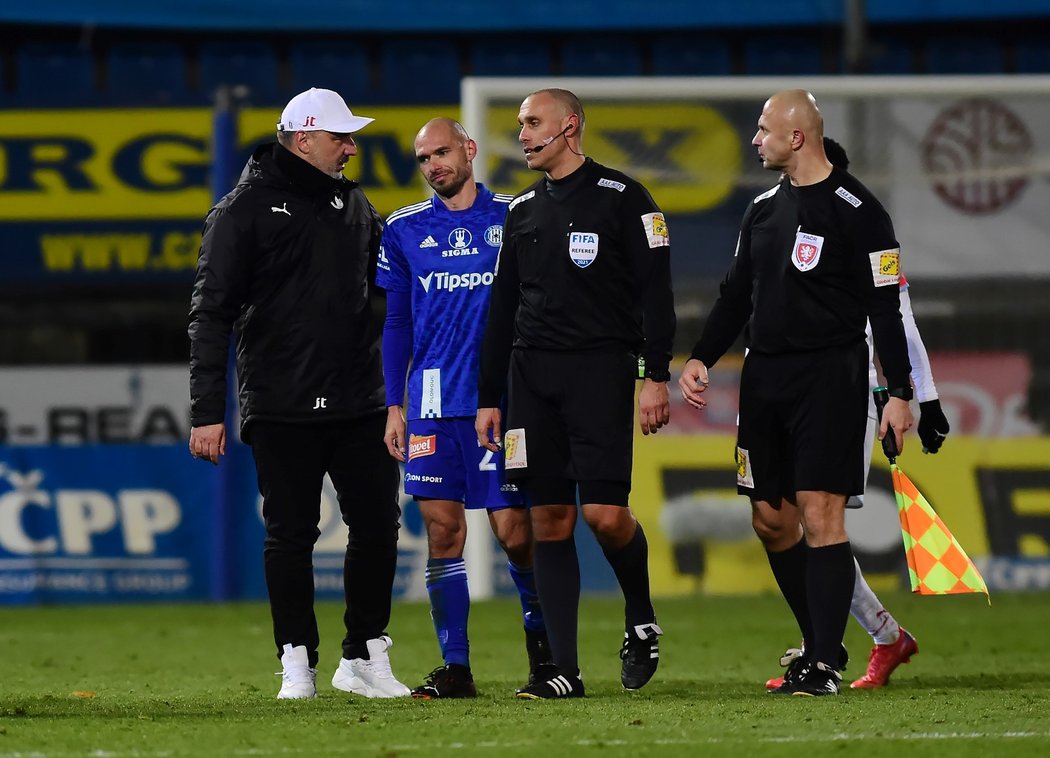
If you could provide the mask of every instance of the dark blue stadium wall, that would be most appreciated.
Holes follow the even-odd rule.
[[[351,32],[461,30],[519,31],[549,29],[651,29],[832,24],[842,23],[847,3],[843,0],[753,0],[743,5],[737,0],[662,0],[620,0],[614,3],[596,0],[567,3],[556,0],[535,0],[524,13],[518,4],[497,5],[487,0],[463,0],[451,3],[421,3],[416,0],[389,0],[381,4],[370,0],[313,0],[309,13],[290,12],[287,0],[210,0],[206,2],[163,1],[145,4],[134,0],[53,0],[35,3],[4,3],[0,8],[0,22],[190,29],[353,31]],[[1034,17],[1047,14],[1050,6],[1046,0],[1001,0],[995,3],[973,0],[935,2],[928,0],[881,0],[867,3],[867,15],[872,22],[921,22]]]

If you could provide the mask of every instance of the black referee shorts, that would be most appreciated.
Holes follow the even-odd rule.
[[[534,505],[575,503],[578,485],[580,502],[627,506],[631,480],[634,422],[634,400],[637,360],[629,350],[617,349],[570,352],[515,348],[510,361],[507,422],[503,433],[507,480],[523,484]]]
[[[739,493],[753,499],[777,503],[783,496],[795,503],[798,490],[823,491],[851,496],[864,493],[864,446],[867,420],[868,356],[866,344],[862,341],[854,345],[804,353],[765,355],[752,351],[746,357],[741,375],[739,424],[736,457]]]

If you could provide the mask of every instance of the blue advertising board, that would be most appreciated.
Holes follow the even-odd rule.
[[[235,442],[221,462],[226,472],[190,457],[184,445],[45,445],[0,447],[0,604],[123,602],[150,600],[193,600],[264,599],[266,594],[262,557],[264,531],[253,463],[248,447]],[[318,540],[314,552],[315,584],[318,598],[343,598],[343,558],[347,537],[332,484],[327,478],[322,492]],[[426,599],[425,571],[428,554],[425,529],[416,503],[402,494],[402,515],[394,598]],[[581,526],[577,536],[585,591],[615,591],[615,579],[592,536]],[[516,594],[499,547],[491,551],[494,591],[498,594]]]

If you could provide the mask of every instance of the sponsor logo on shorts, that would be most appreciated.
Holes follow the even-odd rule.
[[[749,488],[754,488],[754,481],[750,458],[748,450],[737,447],[735,456],[737,467],[737,482],[738,486]]]
[[[516,469],[527,468],[527,456],[526,437],[524,428],[510,429],[505,433],[503,441],[503,447],[505,455],[505,469]]]
[[[879,287],[899,284],[901,279],[900,268],[900,250],[897,248],[870,253],[869,257],[871,264],[874,286]]]
[[[410,436],[408,450],[408,460],[410,461],[416,458],[428,456],[432,455],[436,453],[436,435],[419,436],[412,434]]]
[[[642,221],[648,241],[649,247],[654,249],[660,247],[669,246],[669,233],[664,214],[657,212],[641,215]]]
[[[415,474],[406,472],[405,478],[407,482],[435,483],[439,484],[443,482],[443,476],[425,475]]]

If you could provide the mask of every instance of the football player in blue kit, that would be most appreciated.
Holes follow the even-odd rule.
[[[463,553],[467,526],[464,508],[486,508],[492,530],[508,558],[508,569],[520,596],[531,682],[548,677],[553,667],[532,571],[532,532],[523,492],[505,482],[502,452],[494,453],[479,446],[474,428],[477,399],[478,360],[509,195],[496,194],[474,180],[472,162],[478,148],[459,123],[449,118],[434,118],[420,129],[413,146],[421,173],[436,194],[430,199],[396,210],[386,222],[378,264],[377,283],[388,291],[388,310],[382,337],[388,412],[385,439],[390,455],[405,463],[405,490],[418,501],[430,545],[425,579],[443,661],[412,694],[421,699],[475,697],[476,689],[470,667],[467,629],[469,597]]]

